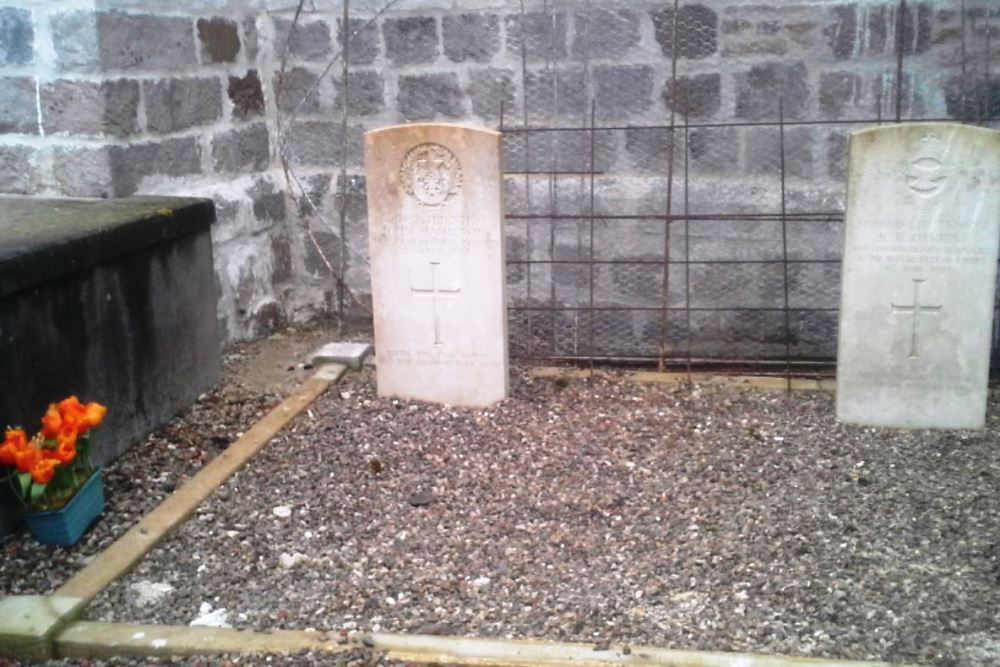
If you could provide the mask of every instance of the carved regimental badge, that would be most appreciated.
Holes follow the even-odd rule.
[[[942,190],[949,175],[949,171],[943,162],[941,140],[936,134],[928,133],[920,139],[920,147],[917,158],[911,163],[906,175],[909,188],[916,194],[925,198],[931,198]]]
[[[447,148],[439,144],[425,143],[412,148],[403,159],[400,169],[400,180],[402,188],[423,206],[436,207],[444,204],[459,191],[462,185],[462,172],[460,163],[454,154]]]

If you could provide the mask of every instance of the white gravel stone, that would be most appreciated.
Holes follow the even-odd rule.
[[[140,607],[156,604],[163,598],[171,593],[175,590],[174,586],[163,582],[154,582],[147,580],[143,580],[130,585],[128,588],[136,594],[135,604]]]

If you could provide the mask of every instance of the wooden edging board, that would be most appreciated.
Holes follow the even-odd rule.
[[[275,407],[225,450],[97,556],[88,565],[55,591],[53,595],[83,599],[88,603],[114,581],[128,572],[173,529],[193,513],[200,503],[234,473],[241,468],[289,422],[309,405],[345,372],[346,366],[338,363],[322,367],[290,396]]]
[[[612,665],[660,667],[889,667],[889,663],[755,654],[674,650],[639,646],[607,645],[529,640],[490,639],[383,633],[365,635],[358,641],[347,642],[327,633],[289,630],[251,631],[223,628],[84,622],[69,625],[56,639],[56,653],[59,657],[100,659],[115,656],[172,656],[273,653],[286,654],[307,651],[330,654],[343,653],[362,646],[386,653],[390,659],[412,663],[469,665],[473,666],[608,667]]]

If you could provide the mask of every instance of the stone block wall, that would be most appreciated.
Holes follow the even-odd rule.
[[[842,210],[846,136],[858,121],[897,116],[897,47],[905,56],[898,111],[903,118],[981,119],[1000,116],[1000,6],[982,0],[956,0],[914,0],[900,18],[896,0],[761,2],[714,0],[681,3],[675,20],[672,0],[402,0],[383,13],[380,0],[351,0],[345,25],[342,0],[306,4],[293,29],[296,3],[273,0],[112,0],[47,3],[40,0],[0,0],[0,192],[117,196],[140,192],[212,196],[221,217],[214,233],[221,316],[228,339],[259,335],[276,322],[306,318],[336,307],[338,291],[329,269],[342,274],[357,299],[344,302],[362,316],[368,290],[363,131],[384,125],[429,120],[498,127],[502,106],[506,125],[585,127],[592,119],[610,130],[508,135],[505,151],[508,171],[594,171],[594,211],[606,216],[661,214],[667,211],[668,132],[644,127],[687,121],[697,126],[674,134],[671,212],[749,214],[781,211],[781,162],[785,167],[785,206],[790,213]],[[681,340],[689,324],[683,317],[664,324],[652,309],[662,305],[664,226],[660,221],[602,219],[591,228],[586,219],[508,223],[508,257],[512,260],[627,260],[625,265],[581,263],[510,264],[508,280],[512,305],[584,305],[593,279],[596,305],[608,308],[595,319],[595,347],[654,354],[661,339]],[[670,260],[746,260],[738,265],[670,265],[668,305],[731,308],[781,305],[785,278],[758,261],[781,257],[774,221],[672,223]],[[840,229],[836,223],[817,222],[788,229],[790,305],[800,354],[831,354],[835,315],[807,312],[807,306],[837,305],[837,265],[810,265],[807,259],[838,259]],[[569,215],[589,213],[590,178],[511,175],[507,180],[507,212]],[[690,325],[709,353],[748,339],[759,352],[783,351],[783,330],[772,313],[693,313]],[[511,318],[512,339],[557,341],[560,351],[586,353],[580,312],[534,317],[529,327],[520,313]],[[347,84],[338,55],[347,43]],[[777,129],[779,103],[788,127]]]
[[[212,2],[97,2],[78,0],[57,3],[30,1],[0,2],[0,193],[117,198],[139,193],[180,194],[211,197],[217,202],[219,221],[213,231],[216,279],[222,295],[218,310],[224,336],[229,340],[262,334],[288,315],[285,303],[293,281],[291,241],[284,192],[286,188],[274,160],[273,113],[269,115],[262,72],[270,63],[257,47],[256,6],[247,6],[234,14]]]

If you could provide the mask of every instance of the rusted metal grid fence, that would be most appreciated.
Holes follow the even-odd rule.
[[[961,74],[909,67],[909,55],[920,51],[925,3],[910,7],[902,0],[886,18],[891,46],[880,61],[865,65],[877,74],[869,108],[846,118],[809,118],[796,85],[795,65],[750,67],[734,100],[739,118],[715,120],[720,76],[698,65],[697,54],[713,52],[699,12],[684,11],[677,1],[654,20],[658,41],[672,46],[663,118],[641,125],[613,122],[619,106],[632,104],[636,87],[645,85],[646,69],[614,68],[615,77],[602,77],[601,64],[562,68],[557,7],[551,7],[551,44],[522,38],[524,96],[520,110],[502,109],[500,127],[506,137],[509,312],[512,356],[546,362],[656,364],[660,369],[687,372],[703,369],[794,375],[832,375],[835,362],[846,138],[850,131],[877,124],[955,120],[995,127],[1000,119],[1000,90],[991,74],[993,28],[989,8],[960,6]],[[587,14],[589,27],[618,39],[623,29],[605,3]],[[949,86],[948,115],[934,115],[920,99],[920,87]],[[994,325],[993,380],[1000,363],[1000,345]],[[576,125],[566,120],[584,103]],[[531,50],[544,61],[531,67]],[[948,75],[949,82],[925,80]]]

